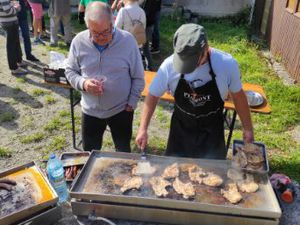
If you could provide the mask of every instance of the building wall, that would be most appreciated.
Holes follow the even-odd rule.
[[[269,21],[269,30],[267,33],[267,38],[269,42],[271,51],[273,55],[278,56],[282,59],[282,62],[285,66],[287,70],[299,84],[300,82],[300,13],[299,15],[289,12],[286,8],[286,0],[273,0],[273,5],[272,3]]]
[[[218,17],[226,16],[234,14],[248,6],[246,5],[251,5],[252,0],[175,0],[175,2],[179,5],[183,6],[187,9],[189,9],[193,12],[198,13],[201,15],[205,16]]]

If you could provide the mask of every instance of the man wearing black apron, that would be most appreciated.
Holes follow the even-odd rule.
[[[224,122],[223,118],[224,100],[224,96],[230,91],[243,126],[244,142],[253,142],[253,132],[249,109],[245,95],[241,88],[240,76],[234,59],[228,54],[209,48],[205,31],[202,26],[195,24],[184,24],[176,32],[174,38],[174,54],[166,60],[161,66],[149,89],[149,93],[145,100],[141,123],[136,140],[138,146],[143,149],[146,145],[148,140],[147,129],[151,118],[159,98],[163,93],[155,90],[161,87],[162,91],[169,89],[174,96],[175,102],[174,111],[172,117],[166,155],[186,157],[216,159],[225,159],[227,154],[224,138]],[[215,62],[219,62],[219,65],[212,64],[212,55],[214,56]],[[215,73],[214,66],[219,72]],[[228,80],[228,84],[223,82]],[[202,81],[206,79],[207,82]]]

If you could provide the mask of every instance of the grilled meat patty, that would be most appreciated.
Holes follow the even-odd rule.
[[[198,182],[200,184],[202,183],[203,179],[203,177],[207,176],[207,173],[200,167],[196,165],[193,166],[188,168],[188,174],[191,181]]]
[[[226,187],[226,189],[221,189],[221,193],[223,196],[225,198],[230,202],[233,204],[235,204],[241,201],[242,199],[242,197],[238,190],[237,185],[234,183],[229,183]]]
[[[183,198],[188,199],[195,196],[195,189],[192,183],[191,182],[185,183],[181,182],[178,177],[177,177],[173,183],[173,187],[176,192],[183,195]]]
[[[167,186],[171,186],[172,184],[170,182],[159,176],[155,177],[151,177],[149,181],[154,192],[156,196],[161,197],[166,197],[168,195],[168,191],[166,189]]]
[[[204,184],[209,186],[216,187],[220,186],[223,182],[223,179],[218,175],[213,173],[208,173],[208,176],[207,176],[203,178],[203,182]]]
[[[141,189],[139,188],[143,185],[143,181],[141,177],[135,176],[130,178],[129,178],[125,181],[124,185],[120,189],[122,193],[124,193],[129,190],[134,189]]]
[[[165,168],[165,169],[162,175],[163,178],[168,179],[175,178],[179,176],[179,170],[178,163],[173,163],[173,164]]]

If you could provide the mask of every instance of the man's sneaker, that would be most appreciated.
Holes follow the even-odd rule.
[[[158,48],[151,48],[150,53],[152,54],[156,54],[160,53],[160,49]]]
[[[28,60],[34,62],[38,62],[41,60],[37,59],[34,55],[29,55],[25,58]]]
[[[28,74],[27,73],[27,71],[19,67],[17,69],[13,70],[11,70],[11,74],[13,75],[20,76]]]
[[[22,62],[17,63],[18,67],[26,68],[27,66],[27,65],[24,61],[20,61]]]
[[[58,46],[56,42],[50,42],[49,46],[52,47],[57,47]]]

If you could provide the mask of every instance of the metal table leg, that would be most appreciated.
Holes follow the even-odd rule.
[[[72,88],[68,89],[70,90],[70,102],[71,114],[72,130],[72,136],[73,148],[77,150],[82,151],[82,149],[78,148],[76,144],[76,138],[75,123],[74,108],[80,101],[81,100],[76,100],[74,103],[74,97],[73,90]]]
[[[229,127],[229,133],[227,138],[226,149],[228,149],[230,145],[231,139],[235,124],[237,112],[234,109],[232,118],[231,120],[229,124],[228,123]],[[226,111],[226,115],[227,117],[227,113]],[[228,122],[227,120],[226,122]]]

